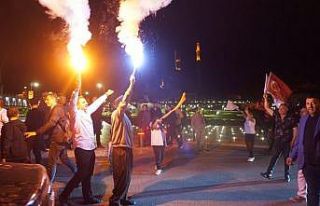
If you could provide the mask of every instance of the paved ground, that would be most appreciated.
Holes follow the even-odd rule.
[[[156,205],[176,206],[203,205],[233,205],[237,206],[246,205],[254,206],[265,205],[277,205],[281,206],[290,205],[304,205],[303,203],[297,204],[292,203],[287,199],[296,193],[296,167],[291,169],[293,180],[289,183],[284,182],[283,177],[283,163],[282,159],[279,161],[275,171],[273,180],[265,180],[258,174],[266,169],[270,156],[266,155],[263,149],[259,148],[256,152],[256,161],[252,163],[246,162],[247,154],[243,147],[236,147],[218,146],[212,147],[210,152],[200,154],[196,154],[193,143],[187,143],[183,149],[180,149],[175,146],[168,147],[166,151],[165,164],[165,171],[159,176],[154,175],[153,167],[154,167],[152,148],[148,147],[134,149],[134,167],[132,180],[129,192],[137,202],[137,205],[151,206]],[[113,186],[112,177],[109,172],[105,148],[96,150],[97,158],[93,182],[93,190],[95,194],[103,199],[104,203],[99,205],[108,205],[108,199],[111,194]],[[57,180],[53,187],[58,194],[70,177],[71,173],[63,166],[59,166]],[[81,194],[81,188],[77,188],[72,194],[71,200],[73,205],[81,205],[82,201]],[[73,156],[71,150],[69,156]]]

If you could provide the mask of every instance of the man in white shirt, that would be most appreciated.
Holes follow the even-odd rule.
[[[98,203],[101,201],[92,195],[91,184],[91,178],[93,174],[94,169],[95,157],[95,150],[97,146],[96,140],[93,129],[93,124],[91,114],[99,108],[105,101],[113,92],[112,90],[108,90],[106,93],[101,96],[88,106],[88,104],[85,98],[81,96],[79,98],[79,92],[81,84],[80,77],[78,81],[78,86],[73,93],[70,104],[70,110],[71,127],[73,131],[73,145],[75,149],[75,154],[76,162],[78,170],[67,184],[65,188],[59,197],[60,205],[67,205],[69,196],[75,187],[76,188],[81,181],[82,187],[82,192],[85,204],[93,204]]]

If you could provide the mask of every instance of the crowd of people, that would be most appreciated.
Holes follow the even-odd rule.
[[[32,163],[31,151],[34,157],[34,163],[45,165],[52,184],[55,178],[58,159],[70,169],[73,175],[60,195],[59,200],[61,205],[67,205],[69,197],[73,190],[81,185],[84,202],[88,204],[101,202],[93,194],[91,187],[91,179],[93,174],[95,159],[95,150],[98,146],[103,147],[100,140],[101,128],[101,109],[104,102],[114,91],[109,90],[89,104],[85,98],[79,94],[81,86],[81,81],[78,77],[77,85],[69,101],[63,96],[59,96],[50,92],[45,95],[42,102],[35,99],[30,100],[30,107],[24,123],[19,118],[19,111],[17,107],[4,108],[3,101],[0,99],[1,161],[24,163]],[[266,95],[264,95],[264,111],[273,122],[273,129],[269,132],[273,140],[273,149],[272,156],[265,172],[261,172],[262,178],[271,179],[276,164],[281,155],[284,159],[284,178],[288,183],[291,179],[289,169],[294,161],[298,161],[297,183],[298,189],[297,194],[289,199],[294,202],[307,201],[308,206],[319,205],[320,181],[320,126],[319,113],[320,107],[319,98],[312,96],[306,98],[305,108],[301,108],[299,117],[292,111],[287,103],[283,102],[277,107],[272,107]],[[126,113],[127,108],[130,101],[135,82],[135,78],[131,76],[129,86],[125,93],[114,100],[113,105],[114,109],[111,116],[111,135],[108,151],[113,174],[114,186],[113,193],[109,201],[110,205],[133,205],[136,203],[127,196],[130,184],[133,165],[133,155],[134,137],[131,120]],[[175,141],[181,149],[185,145],[181,133],[183,121],[186,117],[179,104],[174,107],[168,107],[164,114],[157,103],[150,110],[147,104],[143,103],[135,122],[144,136],[144,144],[152,146],[154,154],[155,175],[160,175],[163,170],[163,161],[165,153],[165,147]],[[247,161],[254,162],[254,145],[256,134],[257,118],[254,109],[249,106],[243,107],[245,143],[248,153]],[[206,122],[201,108],[197,108],[189,119],[194,132],[198,152],[202,153],[209,150],[205,137]],[[75,163],[69,159],[67,151],[71,145],[74,150],[75,156]],[[48,163],[44,164],[41,152],[48,152]]]

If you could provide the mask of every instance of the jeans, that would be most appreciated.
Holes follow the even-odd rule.
[[[286,160],[289,155],[290,149],[290,142],[282,142],[278,139],[276,139],[274,143],[274,149],[275,147],[274,153],[270,161],[267,171],[267,173],[271,174],[274,168],[274,167],[278,160],[281,155],[283,156],[284,160],[284,168],[285,174],[283,175],[289,175],[289,167],[286,163]]]
[[[255,138],[255,134],[245,134],[245,142],[247,149],[250,158],[254,157],[253,152],[254,142]]]
[[[153,149],[155,157],[155,161],[157,169],[161,169],[162,167],[162,162],[164,158],[164,148],[166,147],[162,146],[153,146]]]
[[[68,158],[67,154],[67,150],[66,145],[55,143],[57,142],[52,141],[50,145],[50,147],[48,157],[48,162],[47,171],[51,181],[51,183],[53,183],[55,178],[56,173],[57,161],[59,157],[61,161],[64,164],[74,173],[76,172],[76,168],[73,162]]]

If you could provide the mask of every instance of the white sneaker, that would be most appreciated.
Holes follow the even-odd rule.
[[[253,162],[255,159],[255,157],[249,157],[247,161],[249,162]]]
[[[156,170],[155,174],[158,175],[159,175],[163,172],[161,171],[163,170],[160,169]]]

